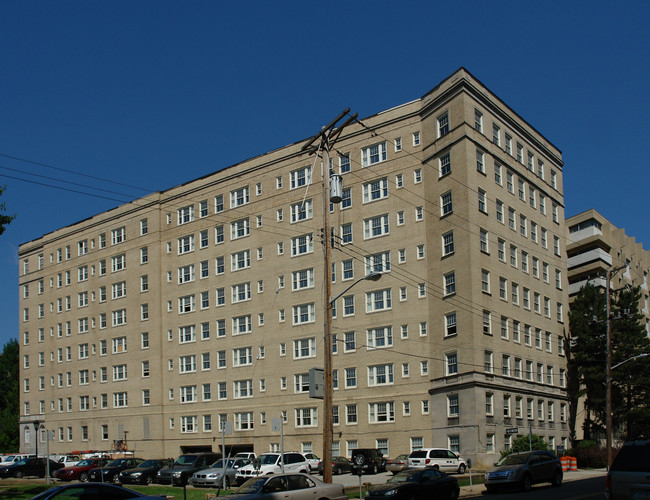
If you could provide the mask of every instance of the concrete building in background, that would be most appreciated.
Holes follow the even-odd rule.
[[[49,449],[56,452],[113,449],[121,439],[140,456],[174,456],[190,450],[220,450],[222,425],[230,421],[234,432],[226,437],[227,446],[259,453],[280,448],[280,433],[270,430],[273,418],[282,419],[285,449],[322,452],[322,400],[309,398],[309,369],[323,366],[324,279],[331,279],[333,297],[370,272],[383,273],[379,282],[361,281],[336,301],[333,321],[334,415],[333,455],[349,455],[355,447],[377,447],[390,457],[422,447],[448,447],[472,459],[491,464],[516,434],[527,434],[530,425],[554,446],[566,443],[568,437],[564,343],[568,297],[562,184],[563,164],[560,151],[462,67],[421,98],[346,126],[332,151],[332,168],[344,178],[341,203],[322,205],[320,160],[301,151],[303,140],[56,230],[20,246],[21,450],[30,451],[44,443],[44,431],[34,437],[34,420],[55,433]],[[323,276],[322,209],[330,210],[334,243],[332,271]]]

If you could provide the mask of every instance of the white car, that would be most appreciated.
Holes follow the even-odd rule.
[[[281,460],[282,456],[279,452],[269,452],[261,455],[253,463],[240,468],[237,472],[236,479],[239,484],[253,477],[275,474],[282,472]],[[292,452],[286,452],[283,454],[284,468],[284,473],[292,473],[296,472],[310,474],[310,467],[305,457],[302,453]]]
[[[302,454],[304,455],[308,463],[311,472],[314,472],[318,470],[318,466],[321,461],[319,457],[313,453],[306,453]]]
[[[408,459],[408,468],[433,468],[447,473],[456,472],[462,474],[466,471],[467,467],[466,461],[450,450],[441,448],[424,448],[411,452]]]
[[[0,462],[0,466],[5,466],[12,465],[17,462],[25,458],[29,458],[27,454],[15,454],[11,455],[7,455],[3,457],[2,462]]]

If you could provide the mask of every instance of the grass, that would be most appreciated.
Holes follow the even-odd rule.
[[[127,488],[149,495],[165,495],[172,496],[179,500],[187,499],[188,500],[205,500],[206,493],[215,493],[216,495],[217,490],[208,488],[204,489],[190,488],[186,488],[186,497],[184,497],[183,488],[177,487],[158,485],[141,486],[135,485],[128,485]],[[24,500],[28,500],[54,486],[55,484],[46,485],[44,481],[39,481],[32,484],[4,484],[0,483],[0,499]],[[230,492],[230,490],[220,492],[221,496]],[[57,483],[60,484],[68,484],[66,483]]]

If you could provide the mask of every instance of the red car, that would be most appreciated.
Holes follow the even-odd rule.
[[[88,481],[88,474],[91,469],[106,465],[111,459],[107,458],[91,458],[89,459],[85,459],[72,466],[63,468],[56,471],[54,475],[58,479],[64,481],[69,481],[78,480],[84,482]]]

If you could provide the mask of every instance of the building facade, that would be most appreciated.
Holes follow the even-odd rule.
[[[304,140],[162,192],[155,193],[45,235],[20,246],[21,450],[44,444],[45,429],[55,431],[51,451],[108,450],[121,439],[140,456],[174,456],[186,450],[219,450],[224,422],[233,425],[226,446],[260,453],[280,447],[280,433],[270,430],[275,417],[283,423],[285,450],[322,451],[322,400],[309,398],[309,368],[323,366],[324,279],[332,279],[332,297],[372,271],[383,274],[379,281],[361,281],[335,302],[333,314],[334,428],[333,455],[348,455],[356,447],[378,447],[389,457],[421,447],[449,447],[472,459],[491,463],[516,434],[526,434],[530,427],[555,446],[567,439],[564,343],[567,298],[561,152],[462,67],[421,98],[356,122],[344,128],[333,149],[331,165],[343,178],[342,202],[323,204],[320,160],[301,151]],[[323,209],[329,210],[334,239],[331,271],[324,274]],[[43,430],[34,437],[34,421],[43,422]]]

